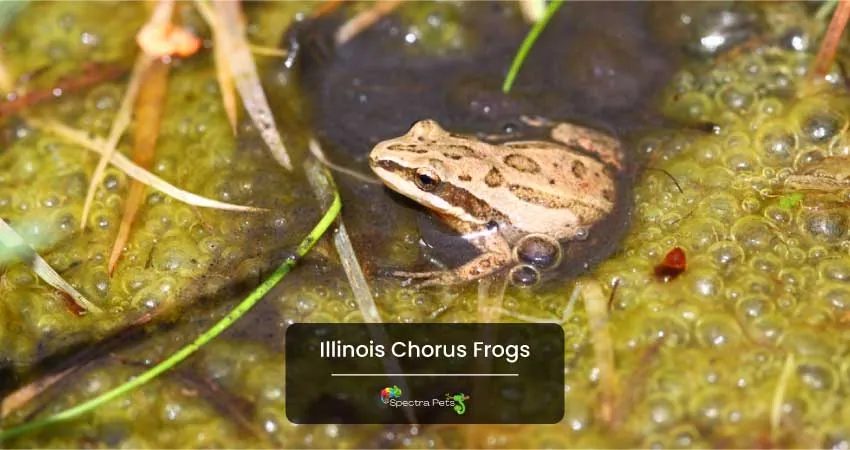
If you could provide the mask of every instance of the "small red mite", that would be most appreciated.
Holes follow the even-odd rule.
[[[679,247],[675,247],[667,253],[663,261],[654,268],[655,275],[663,281],[667,282],[675,278],[685,271],[687,265],[686,260],[686,256],[684,250]]]

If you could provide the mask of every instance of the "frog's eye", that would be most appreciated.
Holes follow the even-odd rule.
[[[418,188],[424,191],[429,192],[435,189],[440,184],[440,179],[433,169],[424,167],[416,170],[414,177],[414,181]]]

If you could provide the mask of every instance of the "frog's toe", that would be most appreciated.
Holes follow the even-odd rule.
[[[397,271],[393,271],[391,276],[398,278],[407,278],[411,279],[424,280],[431,279],[437,276],[441,272],[419,272]]]
[[[422,287],[432,286],[442,284],[441,280],[442,272],[435,271],[421,272],[395,271],[391,275],[396,278],[404,279],[403,286],[409,286],[414,285]]]

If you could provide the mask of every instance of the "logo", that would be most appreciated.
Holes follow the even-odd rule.
[[[389,399],[397,399],[401,397],[403,391],[399,387],[394,385],[394,386],[385,388],[381,390],[380,395],[381,401],[385,404],[389,403]]]
[[[464,401],[470,399],[470,397],[461,393],[453,395],[446,393],[446,400],[453,400],[454,402],[453,410],[455,411],[457,415],[464,415],[466,411],[466,406]]]

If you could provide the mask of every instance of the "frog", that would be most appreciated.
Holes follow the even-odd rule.
[[[596,129],[567,122],[556,122],[523,117],[527,124],[548,129],[548,138],[536,140],[512,140],[497,142],[489,138],[446,131],[436,120],[426,119],[415,122],[406,134],[376,143],[369,155],[369,166],[386,187],[414,201],[434,214],[440,221],[475,247],[477,255],[454,268],[418,272],[395,270],[391,275],[422,286],[457,285],[508,271],[509,280],[515,285],[533,286],[541,279],[541,272],[554,270],[561,262],[563,246],[572,241],[586,239],[594,224],[604,220],[615,208],[618,197],[620,174],[625,171],[623,144],[614,136]]]
[[[822,160],[811,163],[807,165],[800,170],[788,176],[784,180],[784,187],[794,190],[808,190],[829,193],[837,192],[841,190],[850,189],[850,157],[846,156],[828,156]]]

